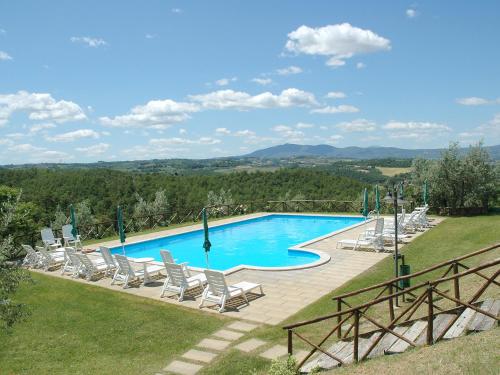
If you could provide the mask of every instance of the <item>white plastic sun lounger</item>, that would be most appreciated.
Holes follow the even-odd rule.
[[[164,264],[169,263],[173,263],[181,265],[186,276],[186,277],[190,277],[192,275],[187,267],[188,262],[178,263],[176,261],[172,256],[169,250],[160,250],[160,254],[164,263]]]
[[[64,246],[71,246],[77,248],[82,248],[82,244],[81,242],[80,235],[76,235],[76,239],[72,233],[73,227],[70,223],[66,225],[62,226],[62,230],[64,242]]]
[[[365,234],[360,234],[357,240],[349,239],[341,240],[337,242],[337,248],[342,247],[350,247],[354,250],[361,248],[372,248],[377,251],[384,251],[384,239],[382,234],[374,236],[365,236]]]
[[[122,255],[116,254],[115,259],[118,265],[118,267],[115,273],[111,284],[113,285],[117,280],[123,282],[123,288],[127,288],[130,281],[137,279],[144,279],[145,272],[149,275],[153,273],[158,273],[166,268],[162,266],[152,265],[145,265],[144,269],[140,270],[134,270],[129,261],[127,257]]]
[[[199,287],[203,287],[207,282],[205,274],[200,274],[190,277],[186,277],[186,275],[183,266],[179,264],[164,262],[166,267],[167,277],[162,288],[161,297],[164,297],[166,291],[177,293],[179,294],[178,302],[183,301],[184,295],[186,291]]]
[[[224,274],[222,272],[209,270],[204,270],[208,283],[208,284],[203,293],[199,308],[203,307],[205,302],[208,301],[220,305],[219,312],[224,312],[226,303],[233,298],[242,296],[248,306],[249,302],[246,294],[255,289],[259,288],[262,295],[264,294],[261,284],[258,284],[244,281],[233,285],[227,285]]]
[[[24,245],[23,243],[22,248],[26,251],[26,255],[24,259],[22,265],[29,268],[31,267],[36,268],[41,266],[42,257],[40,253],[34,250],[32,246],[30,245]]]
[[[107,274],[108,268],[107,264],[99,260],[92,260],[85,254],[75,254],[79,261],[80,265],[79,274],[81,274],[89,281],[97,274],[102,273]]]
[[[44,247],[38,246],[36,248],[38,251],[41,257],[41,265],[44,270],[47,271],[52,267],[57,266],[64,263],[65,259],[64,252],[51,252],[47,251]]]
[[[42,241],[46,247],[48,247],[52,249],[58,248],[62,246],[60,238],[55,238],[53,232],[51,228],[42,228],[41,233]]]
[[[77,276],[80,267],[80,263],[79,259],[75,257],[76,251],[76,249],[72,247],[68,247],[64,248],[64,258],[65,260],[63,265],[61,268],[61,274],[64,274],[66,272],[70,272],[74,278],[76,274]]]
[[[103,259],[107,266],[106,276],[107,275],[109,275],[117,269],[118,265],[110,251],[109,248],[102,246],[99,247],[99,252],[100,252]]]

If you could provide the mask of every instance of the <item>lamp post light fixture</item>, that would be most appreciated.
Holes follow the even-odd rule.
[[[392,203],[394,207],[394,240],[395,244],[394,257],[394,262],[395,278],[398,278],[399,274],[399,259],[400,257],[398,247],[398,205],[405,205],[406,201],[398,197],[398,190],[396,186],[397,185],[393,185],[392,192],[388,188],[387,194],[384,198],[384,201],[388,204]],[[396,296],[395,301],[398,307],[398,299]],[[399,287],[396,281],[396,289]]]

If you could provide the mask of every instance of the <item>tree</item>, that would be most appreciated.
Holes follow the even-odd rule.
[[[8,198],[4,198],[0,204],[0,329],[5,330],[10,328],[17,322],[23,319],[29,314],[29,310],[25,304],[15,302],[12,299],[21,283],[25,281],[30,280],[29,275],[14,262],[9,261],[11,254],[15,253],[13,236],[10,231],[18,218],[19,202],[21,194],[17,192],[17,195],[12,195]]]

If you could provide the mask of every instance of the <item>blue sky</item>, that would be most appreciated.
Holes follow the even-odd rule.
[[[435,1],[417,2],[329,1],[247,2],[225,1],[14,1],[0,0],[0,164],[50,161],[79,162],[181,157],[202,158],[245,154],[254,150],[282,143],[329,144],[339,147],[380,145],[413,148],[443,147],[453,140],[465,145],[483,139],[486,145],[500,144],[500,46],[499,1]]]

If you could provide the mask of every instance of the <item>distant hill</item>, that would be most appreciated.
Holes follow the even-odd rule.
[[[320,145],[310,145],[284,144],[255,151],[249,154],[245,155],[246,157],[263,158],[275,158],[308,157],[323,157],[345,159],[371,159],[394,158],[410,158],[421,157],[429,159],[436,159],[440,157],[441,153],[444,149],[406,149],[391,147],[350,147],[340,148],[324,144]],[[491,157],[495,160],[500,160],[500,145],[485,147],[490,153]],[[463,151],[468,150],[464,147]]]

